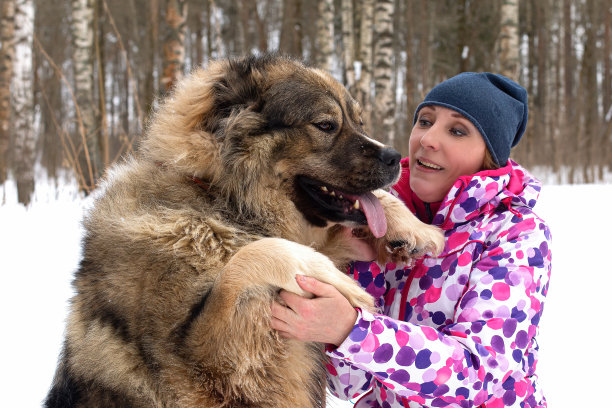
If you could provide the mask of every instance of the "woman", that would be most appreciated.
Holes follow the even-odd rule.
[[[445,233],[446,247],[438,257],[426,256],[411,267],[382,266],[367,262],[355,262],[351,269],[359,283],[374,296],[382,314],[353,309],[333,287],[307,277],[298,277],[298,285],[317,296],[309,300],[287,292],[280,293],[288,308],[274,303],[272,326],[288,338],[328,343],[328,382],[333,394],[344,399],[359,398],[356,407],[545,407],[546,403],[535,374],[538,348],[536,336],[551,271],[550,233],[546,224],[533,211],[540,188],[540,183],[509,158],[510,150],[522,137],[527,123],[527,96],[524,88],[504,76],[488,73],[463,73],[435,86],[416,110],[409,146],[409,159],[404,159],[402,177],[392,190],[422,221],[439,226]]]

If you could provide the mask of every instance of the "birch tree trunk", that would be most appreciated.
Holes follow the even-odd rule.
[[[333,0],[319,0],[318,5],[318,11],[319,17],[317,20],[317,66],[329,72],[333,71],[334,32],[334,4]]]
[[[368,132],[372,131],[371,115],[372,111],[372,95],[371,91],[372,73],[372,59],[373,33],[374,27],[373,23],[374,19],[374,0],[364,0],[361,8],[360,31],[359,49],[357,59],[359,61],[360,69],[359,75],[356,86],[356,98],[361,105],[363,110],[363,116],[365,125]]]
[[[345,85],[348,89],[350,93],[353,93],[355,86],[355,78],[354,61],[355,59],[354,44],[353,7],[352,0],[341,0],[341,7],[342,29],[342,41],[343,47],[342,52],[343,52],[342,56],[344,64],[345,78]]]
[[[82,168],[86,169],[85,179],[89,181],[89,188],[93,188],[104,169],[101,152],[103,147],[100,132],[97,125],[96,112],[94,98],[94,58],[95,54],[94,45],[94,28],[93,23],[95,11],[94,0],[72,0],[72,19],[71,26],[73,45],[74,89],[77,105],[77,116],[78,134],[77,139],[83,144],[85,157],[82,161]]]
[[[209,0],[207,4],[208,24],[207,31],[208,55],[208,59],[217,58],[221,57],[222,50],[221,21],[219,21],[219,10],[214,0]]]
[[[504,0],[501,9],[501,24],[499,40],[499,48],[500,52],[499,56],[500,68],[500,73],[516,81],[518,79],[519,65],[519,36],[518,31],[519,9],[518,0]]]
[[[148,66],[144,67],[144,103],[146,107],[145,112],[150,112],[154,104],[156,89],[158,82],[153,80],[156,71],[157,72],[158,60],[159,18],[159,0],[150,0],[150,5],[148,19],[148,23],[150,28],[147,32],[147,48],[146,63]]]
[[[32,51],[33,47],[34,17],[34,8],[32,0],[16,0],[15,5],[15,60],[12,92],[13,96],[13,108],[14,154],[13,167],[18,193],[18,201],[27,206],[30,202],[34,187],[35,148],[36,144],[34,125],[33,80],[34,82]]]
[[[574,172],[578,165],[578,154],[580,147],[579,141],[580,137],[578,133],[576,105],[575,78],[574,76],[577,69],[577,63],[574,52],[574,35],[575,29],[573,25],[571,7],[572,9],[572,0],[563,0],[563,72],[564,76],[563,80],[564,86],[563,100],[562,109],[564,109],[564,118],[562,130],[562,138],[568,142],[563,149],[564,162],[570,166],[570,173],[568,177],[571,183],[574,179]]]
[[[2,16],[0,22],[0,42],[2,46],[0,49],[0,185],[6,181],[9,167],[8,160],[8,154],[11,131],[11,83],[13,75],[13,65],[15,57],[14,31],[15,29],[15,0],[4,0],[1,5]]]
[[[603,50],[603,81],[602,83],[603,99],[602,98],[604,116],[612,107],[612,6],[603,9],[604,17]]]
[[[404,80],[405,107],[400,110],[404,115],[403,121],[398,123],[403,123],[403,130],[399,132],[395,146],[402,156],[407,156],[409,152],[409,137],[413,124],[412,120],[415,109],[420,100],[420,96],[417,92],[417,86],[416,75],[418,67],[418,58],[415,58],[414,46],[415,40],[415,28],[412,22],[414,20],[413,7],[413,3],[406,3],[402,14],[404,31],[405,40],[404,49],[406,57]]]
[[[597,108],[598,102],[598,90],[597,77],[598,73],[597,60],[597,27],[596,23],[599,13],[597,2],[586,2],[585,18],[586,16],[584,47],[584,55],[583,53],[580,81],[580,92],[578,98],[582,112],[584,146],[583,155],[585,156],[583,168],[583,182],[590,183],[594,183],[597,166],[602,163],[598,154],[604,149],[603,141],[598,138],[597,129],[600,122],[599,112]]]
[[[602,87],[603,91],[603,129],[601,137],[603,143],[602,148],[602,152],[604,158],[601,169],[606,164],[606,160],[611,161],[612,153],[612,149],[610,146],[612,139],[612,51],[612,7],[608,7],[605,11],[604,22],[603,71],[603,83]]]
[[[163,72],[161,78],[161,89],[166,92],[170,90],[183,75],[185,59],[185,40],[187,16],[187,0],[166,0],[166,14],[165,19],[167,27],[167,32],[163,46],[163,63],[162,61]]]
[[[395,93],[393,81],[393,22],[394,4],[393,0],[377,0],[375,8],[374,24],[375,28],[374,78],[375,88],[374,118],[375,124],[376,138],[386,144],[393,145],[395,137],[394,131],[395,117]]]

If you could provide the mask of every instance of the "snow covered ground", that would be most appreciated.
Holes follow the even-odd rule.
[[[70,281],[79,259],[80,219],[90,201],[81,199],[74,184],[66,183],[57,188],[44,183],[39,185],[33,202],[28,209],[16,204],[15,186],[9,182],[0,187],[0,388],[0,407],[39,407],[51,381],[61,345],[68,300],[71,294]],[[549,222],[553,235],[553,272],[549,294],[541,324],[541,358],[538,370],[551,408],[590,407],[612,406],[605,396],[609,385],[612,356],[607,313],[612,303],[612,267],[609,258],[609,235],[612,230],[612,217],[609,210],[612,199],[612,184],[597,185],[545,185],[536,212]],[[330,406],[347,407],[351,404],[332,400]]]

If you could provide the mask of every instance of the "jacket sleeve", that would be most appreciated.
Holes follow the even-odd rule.
[[[371,387],[373,376],[371,373],[355,365],[351,360],[340,357],[333,347],[328,346],[326,349],[329,359],[327,365],[327,376],[328,388],[333,395],[343,400],[349,400],[355,398],[364,393]],[[357,324],[363,319],[361,310],[357,309],[358,313]]]
[[[479,258],[474,261],[465,292],[457,304],[453,323],[435,329],[392,319],[386,316],[363,311],[349,336],[337,349],[328,352],[335,367],[340,367],[341,360],[353,372],[358,369],[368,373],[388,389],[409,400],[432,406],[442,406],[467,400],[476,406],[496,398],[501,405],[511,405],[518,399],[525,399],[534,392],[529,377],[534,374],[536,349],[535,337],[547,290],[551,267],[550,236],[547,226],[534,216],[518,217],[514,215],[487,245]],[[361,389],[368,376],[360,373],[358,382],[351,374],[347,378],[337,377],[336,393],[343,385],[350,394]]]
[[[372,374],[356,366],[349,360],[339,357],[337,353],[333,353],[334,348],[329,346],[326,348],[329,359],[327,366],[327,378],[329,389],[333,395],[341,399],[346,400],[352,399],[360,395],[369,390],[373,378]],[[354,262],[349,269],[348,273],[355,276],[359,283],[375,300],[376,307],[382,310],[384,306],[384,299],[388,289],[388,285],[384,278],[384,274],[376,263],[364,262]],[[356,308],[358,314],[356,322],[362,321],[362,309]]]

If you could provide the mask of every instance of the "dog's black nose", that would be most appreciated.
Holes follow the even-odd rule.
[[[388,147],[380,150],[378,156],[379,160],[389,167],[394,167],[400,162],[401,158],[401,154],[393,148]]]

